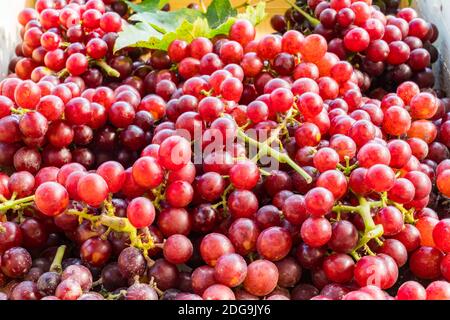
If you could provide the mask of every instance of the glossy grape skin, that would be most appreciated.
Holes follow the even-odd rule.
[[[300,280],[302,273],[302,269],[300,265],[296,262],[294,258],[290,257],[287,257],[275,263],[279,272],[278,285],[282,287],[287,288],[294,287]]]
[[[219,284],[214,284],[206,289],[201,297],[205,300],[235,300],[235,296],[232,290],[226,286]]]
[[[345,220],[341,220],[333,224],[332,229],[332,235],[330,240],[328,244],[331,249],[337,252],[342,253],[348,253],[357,245],[358,239],[358,233],[356,227],[351,223]]]
[[[127,293],[125,299],[128,300],[158,300],[158,296],[155,290],[151,286],[147,284],[137,283],[130,287],[127,291]]]
[[[225,189],[225,181],[219,173],[213,172],[207,172],[198,178],[196,188],[202,198],[208,201],[214,201],[219,199]]]
[[[228,230],[228,237],[238,253],[242,255],[246,255],[256,249],[256,245],[258,237],[260,232],[257,226],[253,220],[245,218],[242,218],[235,220]]]
[[[418,229],[412,225],[406,224],[404,228],[400,233],[393,237],[393,238],[398,240],[402,242],[403,246],[404,245],[408,252],[412,252],[413,251],[419,247],[421,242],[421,235]]]
[[[319,294],[319,290],[315,287],[313,285],[307,284],[299,284],[293,289],[291,297],[292,300],[309,300],[318,295]]]
[[[35,180],[32,174],[23,170],[22,172],[13,173],[10,177],[8,183],[8,188],[10,193],[12,194],[16,193],[18,198],[23,198],[31,195],[34,189],[35,184]]]
[[[247,190],[234,190],[230,195],[228,199],[228,205],[231,213],[233,217],[238,218],[248,218],[253,216],[256,212],[258,208],[258,200],[255,195],[251,192]]]
[[[203,259],[207,264],[211,266],[215,266],[219,258],[223,255],[229,253],[234,253],[235,250],[229,239],[223,235],[216,233],[211,233],[205,236],[201,242],[200,249],[200,253]]]
[[[42,137],[47,133],[48,127],[48,123],[44,116],[37,112],[29,112],[21,118],[19,123],[19,127],[23,135],[32,138],[38,138]]]
[[[83,293],[80,284],[76,281],[72,279],[68,279],[63,281],[57,286],[55,293],[55,296],[62,300],[77,300]]]
[[[216,281],[214,276],[214,272],[215,274],[214,268],[204,265],[206,266],[201,266],[195,269],[192,274],[192,287],[194,292],[200,295],[202,295],[205,290],[209,287],[216,283]]]
[[[61,280],[66,280],[70,279],[75,281],[80,285],[82,290],[84,291],[88,291],[92,288],[93,279],[92,275],[89,269],[86,267],[82,265],[71,265],[67,267],[66,267],[61,275]]]
[[[249,161],[244,161],[239,163],[238,163],[231,168],[230,173],[230,179],[232,183],[237,189],[241,189],[250,190],[254,188],[260,179],[260,175],[259,170],[253,162]]]
[[[0,253],[3,253],[9,249],[20,246],[22,242],[22,232],[18,225],[16,223],[10,222],[2,222],[0,225],[3,229],[4,230],[0,235]]]
[[[158,259],[152,267],[148,270],[148,274],[149,278],[154,278],[155,282],[160,290],[168,290],[166,289],[177,287],[179,280],[179,272],[176,267],[176,266],[170,263],[164,259]]]
[[[101,274],[102,283],[105,288],[110,291],[112,291],[122,287],[125,287],[127,283],[126,278],[122,275],[118,266],[116,263],[111,263],[104,267]]]
[[[214,268],[214,277],[216,281],[229,287],[235,287],[241,284],[245,280],[247,273],[247,265],[244,259],[240,255],[233,253],[221,256],[218,260]]]
[[[165,241],[164,246],[163,253],[166,260],[171,263],[176,264],[182,264],[187,262],[191,258],[193,251],[193,247],[191,241],[186,237],[182,235],[172,235]]]
[[[168,187],[166,191],[166,199],[169,204],[173,207],[182,208],[188,206],[192,202],[194,195],[194,190],[190,183],[183,181],[176,181],[171,183]]]
[[[58,273],[54,272],[46,272],[40,276],[37,282],[37,287],[39,291],[42,295],[47,296],[54,295],[57,287],[61,280],[61,276]]]
[[[257,249],[260,255],[266,259],[273,261],[278,261],[286,257],[290,250],[292,245],[292,240],[288,232],[283,229],[279,227],[273,227],[263,231],[259,236],[257,242]]]
[[[446,253],[450,252],[450,248],[448,245],[448,238],[450,234],[450,219],[446,219],[442,220],[434,226],[433,233],[433,239],[435,243],[437,248],[438,248],[445,253]]]
[[[31,267],[32,263],[31,257],[27,250],[20,247],[14,247],[7,250],[3,253],[1,261],[1,269],[3,273],[7,276],[11,278],[20,278],[27,274]]]
[[[135,276],[139,276],[143,275],[146,269],[146,265],[144,257],[138,249],[130,247],[122,251],[118,258],[118,265],[119,269],[123,276],[127,278],[131,278]]]
[[[78,193],[82,200],[83,200],[88,204],[94,207],[99,207],[106,199],[108,195],[109,190],[107,184],[103,178],[97,174],[88,174],[80,179],[78,183],[77,189]]]
[[[184,139],[178,136],[170,137],[163,142],[160,147],[159,154],[161,164],[166,168],[170,170],[176,170],[180,169],[186,165],[190,161],[191,157],[191,148],[188,142]]]
[[[426,300],[427,295],[426,294],[425,288],[420,284],[414,281],[408,281],[404,283],[403,283],[398,290],[397,295],[397,299],[400,300]]]
[[[80,249],[80,254],[83,260],[89,263],[91,266],[98,267],[105,265],[111,256],[112,250],[111,244],[107,240],[103,240],[98,238],[91,238],[84,242]]]
[[[231,28],[230,33],[230,39],[233,40],[237,41],[243,46],[244,46],[254,39],[256,34],[255,28],[246,20],[237,20],[233,25]]]
[[[399,210],[394,207],[387,207],[380,210],[377,214],[374,220],[376,224],[380,224],[383,226],[384,234],[387,236],[392,236],[398,234],[403,228],[404,223],[403,222],[403,215]]]
[[[305,204],[307,211],[315,217],[320,217],[330,212],[334,204],[334,196],[329,190],[322,187],[318,187],[311,190],[306,194],[305,199]]]
[[[395,182],[395,173],[389,166],[383,165],[378,164],[371,167],[367,172],[365,180],[366,180],[368,186],[374,191],[381,192],[388,191],[394,186]]]
[[[420,278],[425,279],[437,279],[440,275],[440,270],[439,266],[442,259],[443,255],[440,251],[434,248],[430,247],[421,247],[413,253],[410,258],[409,266],[413,274]]]
[[[332,228],[330,223],[324,218],[308,218],[303,224],[301,228],[301,236],[304,242],[310,246],[318,248],[324,245],[331,239],[332,233]]]
[[[46,215],[50,216],[54,216],[58,215],[67,209],[69,202],[69,196],[67,190],[58,184],[54,182],[46,182],[38,187],[35,193],[35,202],[37,207],[40,211]]]
[[[300,225],[308,218],[308,214],[306,209],[305,200],[303,196],[299,195],[292,195],[286,199],[283,205],[282,210],[286,219],[290,222],[296,225]]]
[[[354,262],[352,258],[345,254],[333,254],[325,259],[323,266],[327,278],[336,283],[345,283],[351,280],[353,277]]]
[[[157,218],[157,224],[159,228],[166,237],[171,235],[176,234],[188,235],[192,227],[192,222],[187,211],[182,208],[169,208],[160,212]]]
[[[433,237],[435,227],[439,222],[439,220],[435,218],[429,216],[426,216],[419,218],[415,226],[420,233],[421,239],[421,245],[435,247],[434,236]]]
[[[265,260],[257,260],[248,265],[247,276],[244,282],[244,286],[245,290],[254,295],[259,296],[264,296],[271,292],[275,288],[277,284],[278,278],[278,270],[275,264],[269,261]]]
[[[371,256],[366,256],[358,261],[355,267],[355,279],[360,286],[371,285],[375,285],[381,288],[386,279],[386,275],[388,271],[386,266],[380,258]]]
[[[446,300],[450,299],[450,285],[448,282],[444,281],[435,281],[430,284],[426,289],[427,300]]]
[[[15,286],[10,295],[10,300],[38,300],[42,297],[41,296],[35,283],[31,281],[24,281]]]
[[[45,226],[38,220],[30,218],[22,222],[20,226],[22,237],[22,245],[26,248],[38,248],[43,247],[46,243],[48,239],[48,233],[45,229]]]
[[[147,227],[151,225],[155,219],[155,209],[151,201],[146,198],[136,198],[132,200],[128,206],[127,211],[127,216],[132,225],[137,228],[142,228]]]

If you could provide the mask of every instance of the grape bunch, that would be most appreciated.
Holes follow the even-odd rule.
[[[368,1],[333,0],[329,1],[322,0],[312,1],[298,1],[286,12],[285,16],[277,15],[272,17],[272,27],[277,31],[283,33],[290,29],[319,34],[325,37],[329,43],[329,54],[322,63],[329,63],[338,59],[350,61],[358,70],[358,83],[363,91],[369,92],[371,96],[379,96],[394,91],[403,82],[413,80],[422,88],[433,88],[435,81],[431,65],[438,60],[438,50],[432,45],[440,35],[435,25],[420,18],[414,9],[408,8],[398,9],[399,1],[376,2]],[[390,14],[385,16],[387,7]]]
[[[306,32],[313,27],[314,21],[290,9],[293,20],[272,17],[273,24],[288,20],[278,34],[267,34],[257,38],[255,26],[246,19],[236,19],[227,33],[213,38],[174,39],[166,50],[127,48],[113,52],[131,11],[123,1],[38,0],[34,9],[25,9],[18,15],[24,37],[10,66],[11,74],[0,85],[0,299],[7,300],[311,300],[450,300],[450,186],[450,101],[429,88],[425,91],[415,78],[429,66],[392,88],[380,88],[377,96],[364,94],[377,80],[375,74],[363,74],[355,60],[368,58],[361,49],[349,63],[347,51],[342,57],[334,53],[333,41],[345,43],[347,38]],[[381,19],[381,12],[369,2],[347,1],[297,1],[297,7],[322,8],[322,12],[364,15],[366,7],[376,18],[349,22],[347,31],[366,32],[370,19]],[[409,26],[408,37],[418,18],[406,19],[414,11],[403,9],[385,26]],[[352,40],[349,45],[360,45],[360,40]],[[395,0],[387,8],[395,8]]]

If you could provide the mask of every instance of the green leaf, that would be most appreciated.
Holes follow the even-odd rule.
[[[141,3],[137,4],[130,1],[125,1],[126,4],[135,12],[144,12],[158,10],[165,6],[171,0],[143,0]]]
[[[237,18],[247,19],[256,25],[262,22],[266,15],[265,10],[265,3],[261,2],[254,6],[248,6],[245,12],[237,15],[237,11],[231,7],[228,0],[224,1],[216,0],[211,4],[212,8],[208,9],[210,16],[204,14],[198,11],[189,9],[183,9],[171,12],[155,11],[140,12],[130,17],[131,21],[138,22],[134,25],[132,24],[125,26],[116,42],[115,51],[128,47],[138,47],[162,50],[167,50],[170,44],[175,40],[183,40],[189,43],[199,37],[213,38],[217,35],[228,34],[232,26]],[[151,1],[145,1],[148,5]]]
[[[237,18],[229,18],[227,21],[216,28],[214,28],[210,30],[208,38],[212,38],[218,35],[225,35],[229,34],[229,32],[233,24],[235,23],[236,19]]]
[[[119,33],[119,37],[116,41],[114,51],[117,52],[117,51],[127,47],[133,47],[152,48],[163,38],[163,34],[157,31],[148,24],[146,23],[138,23],[134,25],[129,24],[124,26],[123,31]]]
[[[250,21],[255,26],[259,24],[265,19],[266,15],[266,10],[265,12],[266,7],[266,3],[262,1],[255,6],[248,6],[245,13],[242,13],[237,16],[240,19],[246,19]]]
[[[175,40],[183,40],[189,43],[195,39],[199,37],[208,37],[211,31],[205,18],[199,18],[193,23],[188,21],[184,21],[175,31],[165,34],[158,45],[154,49],[164,50],[166,51],[171,43]]]
[[[144,22],[149,24],[158,31],[162,33],[166,33],[175,31],[185,20],[193,23],[197,18],[204,17],[202,13],[196,10],[188,9],[180,9],[180,10],[169,12],[162,11],[148,12],[144,12],[136,14],[130,17],[130,21],[135,21]]]
[[[217,27],[222,24],[226,22],[230,17],[235,17],[237,14],[237,10],[233,8],[229,0],[213,0],[211,4],[207,7],[206,17],[210,27],[213,28]]]

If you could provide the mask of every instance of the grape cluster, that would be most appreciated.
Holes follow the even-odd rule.
[[[115,42],[130,11],[122,1],[80,0],[37,0],[35,9],[24,9],[18,17],[23,29],[23,43],[16,49],[19,57],[11,62],[11,75],[0,83],[0,165],[5,169],[0,176],[0,299],[23,300],[91,300],[114,299],[141,300],[342,300],[420,300],[450,299],[450,161],[450,101],[406,78],[390,92],[368,97],[360,76],[376,81],[374,75],[361,73],[358,67],[333,52],[333,41],[319,32],[307,35],[300,32],[311,27],[313,21],[290,10],[296,23],[277,28],[284,35],[270,34],[256,39],[256,28],[247,20],[237,19],[226,34],[210,39],[174,40],[166,51],[132,48],[113,52]],[[351,16],[348,33],[367,34],[374,19],[381,22],[381,12],[368,1],[297,1],[297,5],[317,9],[323,25],[326,15]],[[420,20],[412,10],[403,9],[382,29],[410,27],[400,42],[413,35]],[[360,41],[334,35],[333,39],[356,49],[358,59],[367,59]],[[368,37],[367,46],[383,40]],[[377,18],[364,19],[366,11]],[[428,33],[421,39],[431,41]],[[277,16],[273,24],[284,20]],[[390,1],[392,11],[397,1]]]
[[[367,91],[373,96],[379,96],[395,90],[397,86],[406,81],[413,80],[422,88],[433,88],[435,81],[431,66],[438,58],[438,51],[433,45],[439,35],[438,30],[434,24],[430,23],[419,17],[415,10],[410,8],[398,9],[399,1],[376,2],[376,6],[370,1],[333,0],[329,1],[321,0],[313,1],[300,1],[287,11],[285,16],[277,15],[272,17],[272,27],[277,31],[282,33],[289,29],[299,30],[303,32],[310,32],[324,36],[329,43],[329,54],[322,63],[329,63],[338,59],[350,61],[358,70],[358,82],[363,91]],[[391,15],[385,15],[386,9]]]

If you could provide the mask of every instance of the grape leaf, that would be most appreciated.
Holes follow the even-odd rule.
[[[185,41],[189,43],[199,37],[213,38],[214,36],[228,33],[237,18],[247,19],[255,25],[260,24],[265,17],[265,3],[261,2],[255,6],[248,6],[245,12],[234,16],[229,16],[225,19],[222,11],[214,19],[212,26],[206,15],[198,11],[189,9],[183,9],[171,12],[156,11],[152,12],[141,12],[134,15],[129,19],[138,23],[134,25],[128,24],[120,34],[116,42],[115,51],[128,47],[138,47],[162,50],[167,50],[170,44],[176,39]]]
[[[209,28],[207,20],[204,18],[199,18],[193,23],[188,21],[184,21],[174,32],[166,33],[158,44],[154,49],[157,49],[166,51],[171,43],[175,40],[183,40],[189,43],[195,39],[199,37],[210,37],[211,29]]]
[[[135,21],[144,22],[149,24],[158,31],[162,33],[166,33],[175,31],[186,19],[189,22],[194,22],[198,18],[203,17],[202,13],[196,10],[188,9],[180,9],[180,10],[168,12],[163,11],[147,12],[138,13],[130,17],[130,21]]]
[[[231,5],[230,0],[213,0],[211,4],[207,8],[206,16],[208,23],[211,28],[215,28],[224,23],[231,17],[235,17],[237,14],[237,10]]]
[[[229,32],[232,26],[236,20],[236,18],[229,18],[226,22],[222,24],[215,28],[211,29],[209,33],[208,38],[212,38],[218,35],[227,35]]]
[[[246,9],[245,13],[238,14],[237,18],[242,19],[246,19],[250,21],[253,25],[257,25],[259,24],[265,19],[266,15],[266,10],[265,12],[266,7],[266,3],[262,1],[255,6],[248,6]]]
[[[128,24],[124,26],[123,31],[119,33],[119,37],[116,41],[114,50],[115,52],[124,48],[128,47],[132,47],[153,48],[163,38],[163,34],[157,31],[148,24],[140,22],[135,25]]]
[[[135,12],[146,12],[151,11],[158,10],[165,6],[171,0],[144,0],[140,3],[134,3],[130,1],[125,1],[126,4]]]

